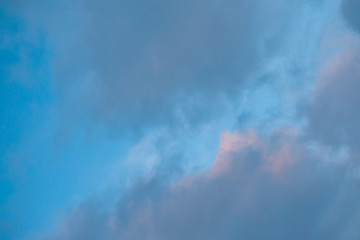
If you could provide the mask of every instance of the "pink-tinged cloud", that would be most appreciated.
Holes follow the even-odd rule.
[[[141,181],[128,194],[123,197],[115,207],[108,210],[101,204],[83,204],[65,221],[64,226],[70,226],[71,231],[66,233],[59,231],[57,235],[46,239],[87,239],[166,240],[201,239],[212,240],[219,239],[282,240],[325,239],[330,240],[343,239],[354,240],[360,238],[360,233],[355,223],[360,217],[356,212],[339,210],[342,208],[355,210],[359,208],[360,190],[353,185],[343,170],[333,166],[324,167],[298,138],[296,131],[289,129],[281,129],[267,137],[253,131],[232,133],[226,132],[222,135],[219,153],[213,166],[204,172],[184,176],[174,184],[169,184],[159,176],[151,180]]]
[[[272,144],[262,139],[253,129],[244,133],[238,132],[232,133],[228,132],[224,132],[221,137],[220,149],[211,172],[212,174],[217,175],[222,174],[230,170],[232,166],[237,159],[232,156],[234,155],[250,149],[263,153],[262,154],[266,159],[263,165],[264,169],[275,174],[281,174],[281,171],[293,163],[295,159],[292,155],[295,146],[293,139],[298,134],[296,130],[283,128],[277,130],[273,133],[290,136],[287,139],[281,140],[275,148]]]
[[[359,93],[360,89],[360,49],[358,44],[354,44],[353,41],[357,41],[360,39],[352,39],[352,45],[356,45],[347,48],[331,58],[321,71],[316,83],[314,90],[314,95],[311,101],[307,114],[309,122],[307,132],[310,138],[320,141],[333,147],[339,147],[344,146],[349,148],[354,153],[359,153],[358,144],[360,140],[360,128],[357,126],[360,121],[360,111],[359,107],[360,97]]]

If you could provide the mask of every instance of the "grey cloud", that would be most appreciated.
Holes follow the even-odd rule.
[[[309,125],[307,131],[309,136],[333,147],[346,146],[350,147],[352,151],[359,152],[360,130],[359,124],[360,120],[360,111],[359,107],[360,97],[359,93],[360,89],[360,52],[359,48],[351,48],[339,54],[333,59],[323,68],[322,73],[315,86],[314,95],[307,113],[309,117]]]
[[[342,12],[345,18],[349,25],[355,29],[356,31],[360,31],[360,14],[359,16],[360,8],[360,1],[356,0],[343,0],[342,3]]]
[[[254,240],[267,239],[330,239],[358,239],[360,233],[354,221],[359,218],[359,209],[360,191],[354,183],[345,177],[345,172],[341,167],[325,166],[309,152],[295,136],[284,131],[279,131],[269,138],[262,138],[251,133],[232,135],[224,144],[212,169],[198,174],[185,176],[178,181],[170,185],[158,178],[141,182],[111,210],[99,217],[99,209],[105,209],[101,204],[89,206],[86,204],[78,208],[67,220],[56,236],[46,239],[125,239],[130,240],[145,239],[250,239]]]
[[[182,115],[195,122],[208,117],[207,113],[219,108],[214,100],[223,95],[232,96],[240,90],[250,73],[259,68],[269,55],[273,54],[281,44],[281,33],[293,19],[294,14],[284,10],[284,5],[292,9],[300,6],[298,1],[257,1],[165,1],[161,0],[153,1],[89,1],[74,3],[65,1],[60,10],[49,7],[50,13],[43,14],[48,22],[44,23],[43,30],[48,33],[49,40],[54,47],[55,54],[53,62],[54,74],[64,107],[70,116],[77,116],[88,112],[96,121],[113,126],[133,125],[137,127],[152,123],[170,122],[178,117],[178,109],[182,110]]]

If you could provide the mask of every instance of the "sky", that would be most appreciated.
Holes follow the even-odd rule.
[[[0,0],[0,239],[9,240],[225,240],[281,240],[296,239],[360,240],[360,107],[360,2],[356,0],[151,0],[48,0]]]

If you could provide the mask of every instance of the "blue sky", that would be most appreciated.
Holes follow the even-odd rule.
[[[0,1],[0,239],[124,239],[128,240],[179,239],[336,239],[354,240],[360,237],[357,225],[360,220],[359,162],[360,118],[359,102],[360,50],[360,6],[356,0],[258,0],[126,1],[65,0],[57,1]]]

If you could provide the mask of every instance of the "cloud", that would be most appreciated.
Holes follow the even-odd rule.
[[[359,31],[360,31],[360,18],[359,14],[360,8],[360,2],[357,0],[343,0],[342,3],[342,12],[347,22],[354,30]]]
[[[174,124],[170,131],[165,125],[165,132],[175,131],[168,138],[178,138],[176,145],[197,163],[211,154],[199,152],[213,148],[205,144],[195,157],[186,145],[199,148],[200,144],[181,130],[175,129],[184,122],[190,125],[211,119],[212,113],[222,109],[227,101],[246,88],[249,96],[258,82],[248,82],[261,72],[264,64],[275,72],[267,81],[280,77],[290,82],[294,79],[301,83],[311,72],[317,37],[329,13],[318,14],[292,25],[293,20],[302,20],[303,7],[310,16],[307,1],[268,1],[161,1],[102,1],[85,0],[81,1],[62,1],[60,6],[53,2],[22,5],[19,0],[13,9],[24,7],[28,26],[39,27],[46,38],[46,44],[53,47],[52,67],[57,101],[62,106],[62,112],[55,106],[55,114],[63,134],[73,136],[83,131],[83,126],[92,121],[106,125],[114,132],[120,129],[140,129],[155,125]],[[311,139],[318,140],[330,146],[330,150],[317,146],[310,150],[297,131],[286,129],[277,130],[270,136],[264,136],[254,130],[223,134],[220,149],[213,166],[201,173],[184,175],[174,182],[170,181],[178,173],[163,173],[151,178],[145,176],[112,207],[109,198],[89,200],[76,208],[61,225],[56,234],[45,236],[45,239],[272,239],[359,239],[357,224],[360,220],[359,191],[348,171],[351,166],[337,165],[327,161],[328,156],[343,157],[336,149],[345,145],[358,152],[359,134],[356,123],[360,121],[356,107],[358,86],[358,48],[339,54],[327,64],[319,78],[308,110],[309,124],[307,130]],[[75,140],[67,141],[72,151],[60,157],[68,168],[53,168],[55,175],[64,176],[76,172],[89,172],[84,170],[90,164],[92,152],[102,152],[101,147]],[[164,145],[170,145],[166,138],[159,141],[145,139],[144,143],[134,147],[129,159],[139,159],[152,170],[159,159],[163,157],[168,165],[176,165]],[[278,94],[286,94],[280,81],[271,88],[277,88],[271,95],[259,90],[253,101],[244,101],[252,113],[259,112],[259,122],[267,122],[272,129],[276,118],[284,118],[275,111],[266,116],[260,110],[274,106],[284,108],[282,101],[274,100]],[[34,176],[42,176],[48,165],[45,158],[37,171],[31,171]],[[50,195],[58,201],[65,196],[59,191],[59,198],[50,192],[36,197],[37,200]],[[236,108],[228,107],[226,117],[231,122],[236,113],[229,113]],[[287,55],[273,58],[283,46]],[[68,128],[72,121],[80,121],[81,127]],[[218,121],[217,126],[222,129],[230,125]],[[301,63],[299,69],[292,68],[293,61]],[[52,180],[66,189],[67,183]],[[320,20],[309,28],[310,19]],[[38,185],[29,176],[29,186]],[[104,172],[97,168],[93,171],[99,176]],[[34,209],[39,215],[48,209]],[[126,169],[121,168],[121,177],[123,181]],[[250,117],[248,126],[257,125]],[[70,186],[79,175],[73,174]],[[287,101],[285,111],[293,106]],[[94,189],[93,180],[86,186]],[[52,178],[52,173],[39,181]],[[81,157],[73,153],[87,152]],[[31,204],[24,200],[24,204],[32,209]],[[284,47],[287,37],[292,41]],[[47,145],[37,144],[46,150]]]
[[[268,136],[264,136],[254,130],[223,134],[219,152],[213,166],[200,173],[184,175],[174,182],[160,176],[140,181],[113,207],[104,202],[91,199],[80,206],[64,221],[56,234],[44,237],[47,239],[150,239],[254,239],[326,239],[333,240],[342,239],[351,240],[359,239],[360,235],[357,224],[360,219],[358,176],[354,176],[353,165],[340,161],[333,163],[328,157],[344,145],[350,148],[351,152],[358,152],[359,132],[356,124],[360,121],[358,108],[359,74],[359,48],[352,46],[333,54],[323,68],[316,82],[311,101],[306,113],[309,121],[306,129],[307,139],[303,139],[301,134],[292,129],[279,129]],[[324,143],[326,147],[321,145],[311,146],[309,139]],[[331,154],[318,154],[327,152],[329,145]],[[345,157],[339,154],[339,158]]]
[[[168,183],[160,177],[140,182],[113,208],[104,207],[101,203],[91,200],[76,209],[61,226],[56,236],[48,237],[44,239],[126,239],[130,240],[145,239],[250,239],[256,240],[265,239],[357,239],[360,235],[356,223],[360,216],[359,207],[360,193],[352,179],[348,178],[342,167],[324,164],[320,159],[316,159],[303,143],[298,139],[296,131],[289,129],[279,129],[267,138],[253,131],[246,132],[224,133],[218,156],[212,168],[200,173],[185,175],[175,182]]]
[[[116,128],[124,129],[130,126],[137,128],[153,124],[162,124],[175,121],[184,116],[191,122],[200,122],[209,117],[214,109],[221,109],[221,105],[216,100],[223,96],[234,96],[241,90],[250,75],[259,69],[267,58],[276,52],[284,38],[281,32],[288,28],[296,14],[291,13],[285,9],[284,5],[292,9],[300,6],[297,1],[290,3],[283,0],[269,1],[200,1],[124,1],[120,2],[108,1],[101,2],[89,0],[75,3],[64,1],[61,7],[49,3],[29,12],[28,17],[32,22],[40,22],[41,30],[46,33],[50,45],[54,47],[53,72],[57,88],[61,98],[60,103],[70,119],[82,118],[84,114],[97,122]]]
[[[327,64],[323,67],[315,85],[314,95],[307,113],[309,121],[307,132],[310,137],[320,141],[333,147],[348,146],[353,152],[359,152],[358,143],[360,140],[360,130],[358,126],[360,119],[360,112],[358,106],[360,99],[358,92],[360,91],[360,82],[358,77],[360,74],[360,47],[355,45],[340,52],[330,59]]]

